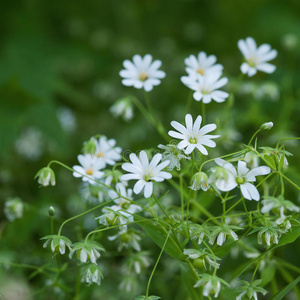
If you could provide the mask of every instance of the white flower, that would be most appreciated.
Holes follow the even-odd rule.
[[[212,147],[212,148],[216,146],[216,143],[210,139],[219,138],[219,135],[206,135],[207,133],[212,131],[216,129],[216,124],[209,124],[204,126],[200,129],[202,118],[199,114],[193,125],[193,119],[191,115],[187,114],[185,118],[186,127],[176,121],[172,121],[171,124],[178,132],[173,131],[169,131],[169,136],[179,139],[183,139],[177,146],[180,150],[185,148],[185,154],[190,154],[196,147],[202,154],[207,155],[208,153],[204,146]]]
[[[72,243],[69,238],[65,237],[66,236],[52,235],[48,235],[42,238],[41,239],[41,240],[46,239],[46,241],[43,246],[43,248],[46,248],[51,241],[51,251],[54,253],[58,253],[59,251],[62,255],[65,253],[66,245],[70,251],[72,250],[71,247]]]
[[[262,130],[270,130],[273,126],[273,122],[265,122],[267,123],[262,124],[260,128]]]
[[[168,165],[168,170],[172,171],[176,166],[177,170],[180,170],[180,160],[183,159],[189,159],[191,158],[183,154],[183,153],[179,148],[178,150],[177,145],[170,144],[166,145],[159,144],[158,147],[159,148],[165,150],[162,155],[163,155],[162,158],[164,160],[169,160],[170,162],[169,167]]]
[[[45,167],[38,171],[38,172],[35,176],[35,178],[38,178],[38,183],[45,187],[50,185],[54,186],[56,182],[55,181],[55,174],[53,170],[49,167]]]
[[[123,150],[119,147],[115,147],[116,144],[116,140],[112,139],[108,140],[105,136],[101,136],[98,141],[94,139],[95,144],[96,148],[95,151],[95,155],[99,160],[103,162],[105,168],[106,164],[111,165],[115,165],[117,161],[121,159],[121,155],[120,154]]]
[[[222,72],[223,68],[223,66],[219,64],[215,64],[217,60],[216,56],[215,55],[211,55],[207,56],[208,55],[204,52],[202,51],[198,53],[198,57],[194,56],[196,55],[191,55],[187,58],[184,61],[187,67],[185,71],[189,74],[197,74],[206,75],[212,73],[218,72]]]
[[[132,174],[126,174],[121,177],[124,180],[138,180],[134,186],[133,192],[138,195],[144,188],[144,197],[148,198],[152,195],[153,191],[153,181],[160,182],[173,177],[169,172],[160,171],[169,165],[170,161],[165,161],[159,164],[161,160],[162,156],[161,154],[155,154],[150,163],[146,151],[141,151],[138,159],[137,154],[131,153],[129,157],[132,163],[124,163],[121,168],[126,171]]]
[[[198,287],[202,286],[203,288],[203,296],[209,297],[207,296],[214,294],[214,297],[217,298],[221,289],[221,284],[229,286],[228,285],[228,283],[215,275],[211,275],[207,274],[203,273],[205,274],[199,274],[200,279],[198,280],[194,286],[195,288]]]
[[[192,177],[191,182],[191,186],[189,186],[189,188],[195,191],[202,189],[203,191],[207,191],[210,186],[210,184],[208,181],[208,176],[203,172],[196,172]]]
[[[123,79],[122,84],[126,86],[132,86],[138,89],[144,88],[144,90],[148,92],[152,90],[154,86],[160,85],[160,79],[165,78],[165,72],[157,69],[161,66],[161,60],[156,60],[152,62],[152,57],[149,53],[142,58],[140,55],[133,55],[133,62],[126,60],[122,63],[125,69],[120,71],[120,75]]]
[[[266,166],[262,166],[254,168],[255,169],[249,170],[246,166],[246,162],[242,161],[238,161],[238,165],[237,169],[230,163],[218,158],[214,160],[217,164],[225,169],[227,174],[227,178],[221,179],[217,179],[215,183],[218,189],[226,192],[232,190],[237,186],[241,186],[240,187],[242,194],[245,199],[258,201],[260,199],[260,195],[256,187],[251,183],[256,181],[256,176],[269,174],[272,170]]]
[[[194,99],[198,101],[202,100],[205,104],[209,103],[213,100],[219,103],[224,102],[229,95],[227,92],[217,90],[227,84],[228,80],[226,77],[220,79],[222,74],[219,72],[213,72],[215,73],[210,73],[204,76],[197,74],[190,74],[189,76],[185,76],[181,77],[181,80],[186,86],[195,91],[193,95]]]
[[[98,171],[103,168],[105,166],[103,161],[98,159],[97,158],[90,155],[91,154],[87,154],[85,155],[78,155],[78,161],[80,162],[81,166],[76,165],[72,167],[74,168],[73,176],[77,178],[82,177],[82,181],[87,181],[91,184],[95,184],[95,181],[102,177],[105,173],[101,171]]]
[[[91,263],[97,264],[97,259],[101,256],[99,252],[100,251],[105,251],[104,248],[95,242],[91,243],[91,242],[79,242],[72,245],[74,246],[69,256],[71,259],[75,251],[77,255],[77,258],[83,263],[87,263],[89,259]]]
[[[141,247],[139,243],[140,239],[141,241],[140,233],[133,231],[135,230],[130,229],[127,231],[119,231],[119,233],[113,236],[109,236],[108,239],[111,241],[118,240],[116,239],[120,240],[120,242],[118,246],[118,251],[120,251],[124,248],[126,249],[130,249],[132,248],[139,252],[141,251]]]
[[[243,228],[233,225],[222,224],[224,225],[222,226],[215,226],[213,231],[210,236],[209,241],[210,244],[213,245],[217,237],[217,245],[222,246],[226,240],[227,236],[231,236],[235,242],[236,241],[238,240],[238,236],[233,230],[233,229],[236,230],[242,229]]]
[[[12,198],[5,201],[4,206],[4,213],[7,219],[12,222],[13,221],[16,219],[23,217],[24,205],[21,199],[17,197],[16,198]]]
[[[133,117],[133,108],[130,97],[128,97],[120,99],[113,104],[109,109],[111,113],[112,113],[114,117],[118,117],[120,116],[126,121],[128,121],[132,119]]]
[[[84,268],[82,273],[81,276],[81,282],[85,282],[89,285],[92,285],[90,284],[95,283],[99,285],[100,287],[101,282],[102,277],[103,279],[103,275],[99,267],[94,265],[89,265]]]
[[[256,74],[258,70],[267,73],[273,73],[276,68],[274,65],[267,63],[269,61],[273,59],[277,56],[277,50],[271,50],[271,46],[268,44],[262,44],[258,48],[255,41],[252,37],[248,37],[244,40],[238,40],[238,46],[244,57],[246,61],[241,66],[241,72],[248,75],[250,77]]]

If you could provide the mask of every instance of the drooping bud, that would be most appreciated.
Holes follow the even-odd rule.
[[[53,217],[55,214],[55,210],[53,206],[50,206],[48,211],[49,215],[49,216]]]
[[[191,185],[192,186],[188,187],[195,191],[202,189],[203,191],[207,191],[208,187],[209,189],[208,176],[203,172],[196,172],[198,173],[194,174],[191,180]]]
[[[56,184],[54,171],[49,167],[45,167],[38,171],[38,172],[35,177],[36,178],[38,178],[38,183],[45,187],[50,185],[54,186]]]

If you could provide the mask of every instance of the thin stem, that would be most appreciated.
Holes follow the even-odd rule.
[[[250,146],[252,141],[253,141],[254,137],[262,130],[260,129],[258,129],[253,135],[250,140],[248,144],[248,146]]]
[[[151,274],[149,279],[148,282],[146,292],[146,297],[148,297],[149,293],[150,284],[155,271],[161,257],[168,240],[172,229],[171,227],[168,233],[162,248],[157,260]]]
[[[281,176],[287,181],[291,184],[297,189],[300,191],[300,187],[287,177],[282,173],[280,171]]]

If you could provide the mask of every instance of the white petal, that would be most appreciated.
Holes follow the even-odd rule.
[[[152,194],[153,190],[153,183],[151,182],[147,182],[146,184],[145,182],[144,196],[145,198],[149,198]]]
[[[264,64],[259,64],[257,67],[258,70],[269,74],[274,72],[276,70],[276,66],[273,65],[268,63],[262,63]]]
[[[144,187],[146,183],[145,180],[141,179],[140,180],[136,182],[134,186],[133,191],[135,194],[139,194]]]

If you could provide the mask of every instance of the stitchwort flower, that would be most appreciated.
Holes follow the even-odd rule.
[[[7,219],[12,222],[13,221],[22,217],[23,216],[24,206],[24,205],[21,199],[17,197],[13,198],[10,198],[5,201],[4,206],[4,213]]]
[[[194,74],[194,75],[198,74],[205,75],[218,72],[218,73],[222,72],[223,68],[223,66],[219,64],[216,64],[217,59],[215,55],[208,55],[204,52],[203,51],[199,52],[197,58],[195,55],[191,55],[184,60],[185,63],[187,67],[186,68],[186,72],[189,74]]]
[[[185,154],[190,154],[196,147],[202,154],[207,155],[208,153],[204,146],[214,148],[216,145],[216,143],[210,139],[219,138],[219,135],[208,135],[206,134],[216,129],[217,126],[214,124],[210,124],[206,125],[201,128],[202,117],[199,115],[193,124],[193,119],[191,115],[187,114],[185,118],[186,127],[176,121],[172,121],[171,124],[178,132],[174,131],[169,131],[168,134],[172,137],[183,140],[176,146],[180,149],[185,149]]]
[[[90,284],[95,283],[100,286],[101,282],[101,279],[103,279],[103,275],[100,268],[97,266],[91,264],[83,268],[81,275],[81,282],[85,282],[89,285],[92,285]]]
[[[70,253],[69,257],[72,258],[73,255],[76,251],[77,257],[82,263],[85,263],[89,261],[94,264],[97,265],[97,259],[101,256],[99,252],[100,251],[105,251],[105,249],[97,243],[95,242],[91,242],[87,241],[89,242],[78,242],[74,244],[73,243],[73,248]]]
[[[216,186],[219,190],[227,192],[232,190],[236,187],[239,186],[241,190],[242,194],[245,199],[258,201],[260,199],[260,195],[256,187],[250,182],[256,182],[256,176],[269,174],[272,170],[266,166],[262,166],[254,168],[255,169],[249,170],[246,166],[246,162],[242,161],[238,161],[237,169],[230,163],[222,159],[218,158],[215,160],[216,164],[224,168],[227,174],[227,178],[223,179],[219,179],[215,181]]]
[[[247,296],[247,299],[251,299],[258,300],[257,293],[262,293],[264,296],[267,292],[267,291],[258,285],[260,285],[262,281],[263,280],[256,280],[250,283],[249,282],[240,280],[240,283],[243,285],[236,290],[240,293],[236,298],[236,300],[240,300],[244,297],[242,296]]]
[[[277,57],[277,51],[273,49],[272,51],[270,44],[262,44],[258,48],[255,41],[252,37],[248,37],[244,40],[238,40],[238,47],[242,53],[246,61],[246,62],[242,63],[241,67],[241,72],[248,75],[250,77],[254,75],[259,71],[267,73],[273,73],[277,67],[267,62]]]
[[[51,251],[54,253],[58,253],[58,252],[63,255],[65,252],[66,246],[70,251],[72,250],[71,245],[72,247],[72,243],[69,238],[65,237],[66,236],[54,235],[48,235],[40,239],[42,240],[46,240],[46,241],[43,246],[43,248],[46,248],[50,242],[51,247]]]
[[[135,184],[133,190],[134,194],[139,194],[144,188],[144,197],[148,198],[152,195],[153,191],[153,181],[160,182],[173,177],[170,173],[162,171],[162,170],[169,165],[170,161],[166,161],[159,163],[162,158],[162,154],[155,154],[149,164],[149,160],[146,151],[141,151],[138,158],[136,154],[131,153],[129,157],[132,163],[124,163],[121,168],[131,174],[126,174],[121,177],[122,180],[138,180]]]
[[[81,166],[76,165],[72,167],[74,168],[73,176],[77,178],[83,177],[82,178],[83,182],[87,181],[91,184],[95,184],[97,180],[101,178],[104,174],[105,173],[99,170],[103,168],[104,168],[105,164],[102,160],[98,160],[97,157],[87,154],[85,155],[78,155],[78,161],[80,162]]]
[[[159,80],[165,77],[165,72],[158,70],[161,65],[161,60],[156,60],[152,62],[152,57],[149,53],[143,57],[139,55],[133,55],[133,62],[126,60],[123,63],[125,70],[121,70],[119,74],[123,78],[122,84],[126,86],[132,86],[138,89],[143,88],[147,92],[152,91],[153,87],[159,85],[161,81]]]
[[[181,77],[181,82],[194,91],[193,96],[196,101],[200,101],[202,100],[205,104],[209,103],[213,100],[219,103],[224,102],[229,95],[227,92],[217,90],[227,84],[228,80],[226,77],[220,79],[222,74],[219,72],[214,72],[207,75],[203,76],[199,74],[190,74],[189,76],[185,76]]]
[[[109,109],[113,116],[116,117],[122,117],[123,120],[128,122],[129,121],[134,117],[132,101],[131,101],[130,97],[126,97],[116,101]]]
[[[35,178],[38,178],[38,183],[42,185],[44,187],[51,185],[54,186],[56,182],[55,181],[55,174],[53,170],[49,167],[45,167],[40,170],[39,170],[35,176]]]

